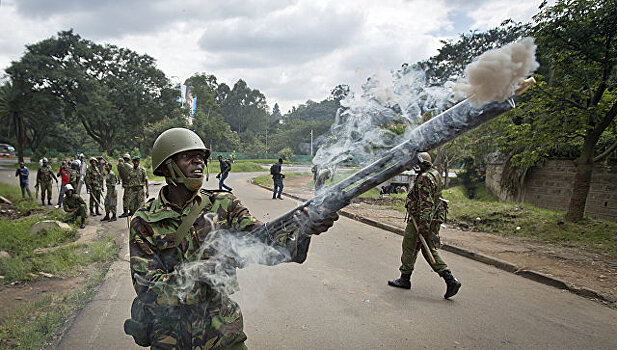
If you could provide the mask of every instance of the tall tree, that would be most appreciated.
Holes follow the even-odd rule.
[[[558,0],[554,6],[544,7],[534,18],[535,24],[532,29],[544,63],[549,69],[544,82],[537,87],[531,99],[518,114],[523,121],[521,129],[526,130],[516,138],[539,133],[556,141],[579,144],[580,154],[574,161],[576,169],[572,195],[565,218],[569,221],[576,221],[583,217],[590,185],[593,165],[607,156],[617,148],[617,138],[615,134],[615,119],[617,115],[617,77],[616,73],[617,59],[617,0]],[[605,148],[597,147],[601,137],[610,133],[615,142]],[[525,154],[529,155],[539,150],[526,148]]]

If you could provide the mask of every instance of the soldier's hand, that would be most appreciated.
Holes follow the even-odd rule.
[[[328,230],[339,217],[338,212],[333,212],[321,206],[316,209],[312,207],[304,207],[302,211],[297,210],[293,218],[297,221],[300,230],[303,234],[310,235],[317,235]]]

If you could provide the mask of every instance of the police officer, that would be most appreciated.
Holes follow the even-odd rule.
[[[90,165],[86,171],[85,184],[86,182],[87,190],[90,195],[89,205],[90,211],[90,215],[93,216],[101,215],[99,210],[101,189],[101,185],[103,181],[100,173],[98,168],[97,159],[94,157],[90,157]],[[94,208],[97,208],[95,213]]]
[[[58,182],[58,181],[50,165],[48,165],[48,160],[46,157],[42,159],[42,163],[37,172],[37,182],[36,187],[40,186],[41,190],[41,195],[42,205],[45,205],[45,195],[47,192],[47,199],[48,205],[51,205],[52,189],[52,180]]]
[[[423,255],[433,270],[441,276],[446,282],[446,292],[443,298],[448,299],[456,294],[461,286],[460,282],[452,275],[447,265],[440,257],[436,248],[436,239],[439,229],[439,224],[433,224],[438,203],[440,199],[442,186],[441,177],[437,171],[433,169],[429,153],[421,152],[418,156],[419,163],[416,169],[417,175],[413,186],[409,192],[407,198],[408,222],[404,234],[402,245],[401,265],[399,269],[401,273],[400,278],[388,281],[388,285],[405,289],[411,289],[410,278],[414,268],[418,253],[421,249]]]
[[[115,186],[119,180],[112,169],[112,163],[105,163],[105,179],[106,193],[104,205],[105,207],[105,216],[99,221],[108,221],[112,222],[117,220],[116,216],[117,200],[117,194]],[[110,214],[112,215],[110,218]]]
[[[162,133],[156,140],[152,149],[152,162],[155,175],[165,176],[167,185],[160,190],[158,195],[135,213],[130,224],[130,263],[132,280],[137,296],[131,309],[131,318],[124,323],[125,332],[133,336],[139,345],[160,349],[246,349],[242,316],[239,306],[227,296],[226,291],[205,280],[190,281],[185,289],[175,289],[175,283],[183,278],[182,267],[187,263],[206,269],[215,259],[217,252],[218,232],[225,230],[225,234],[248,238],[252,230],[263,225],[229,192],[201,190],[206,160],[210,152],[196,133],[187,129],[173,128]],[[301,231],[293,228],[284,233],[270,232],[274,236],[270,244],[287,252],[292,260],[300,262],[305,259],[311,235],[326,231],[339,216],[335,213],[322,213],[318,215],[308,211],[304,213],[297,212],[298,220],[306,219],[308,223]],[[237,265],[235,259],[224,259],[223,269],[232,273]],[[235,272],[229,277],[235,281]]]
[[[81,229],[85,228],[86,210],[86,206],[85,202],[79,195],[74,193],[74,187],[70,184],[65,185],[65,193],[63,201],[63,208],[67,213],[72,213],[71,220],[77,222],[77,218],[81,218],[81,222],[80,227]]]
[[[122,203],[123,209],[123,213],[118,217],[122,218],[127,217],[128,213],[129,201],[128,173],[131,167],[130,162],[130,155],[127,153],[123,155],[123,158],[119,159],[117,168],[118,170],[118,174],[122,183],[123,194]]]
[[[127,176],[129,191],[129,215],[133,215],[145,202],[145,198],[149,197],[149,189],[147,176],[145,168],[140,165],[140,156],[137,155],[132,157],[133,166],[128,170]],[[146,189],[144,196],[144,185]]]

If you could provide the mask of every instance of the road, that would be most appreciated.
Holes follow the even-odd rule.
[[[307,261],[303,264],[286,264],[273,267],[251,266],[238,272],[241,291],[232,296],[242,306],[249,349],[455,349],[461,348],[486,349],[617,349],[617,311],[580,297],[447,252],[441,253],[463,285],[459,294],[449,302],[443,299],[445,284],[420,257],[413,277],[411,290],[394,289],[386,285],[387,279],[397,277],[402,237],[342,217],[331,230],[313,239]],[[139,348],[122,330],[123,321],[129,316],[130,304],[135,295],[130,280],[128,264],[128,249],[124,243],[118,261],[114,263],[94,299],[78,316],[59,344],[59,349],[122,349]],[[232,173],[229,181],[235,192],[256,217],[265,220],[276,217],[297,204],[292,200],[272,200],[268,192],[247,182],[248,174]],[[119,231],[119,241],[127,242],[126,221],[114,223],[110,228]]]

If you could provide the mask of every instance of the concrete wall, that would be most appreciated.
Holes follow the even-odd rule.
[[[571,160],[549,160],[541,167],[534,167],[528,171],[523,187],[520,191],[518,198],[514,198],[505,191],[500,188],[499,183],[503,169],[503,164],[491,164],[487,167],[486,186],[494,194],[504,201],[521,201],[542,208],[566,211],[572,192],[572,184],[574,180],[575,168]],[[595,166],[593,172],[590,189],[587,200],[585,214],[597,218],[617,221],[617,167]]]

